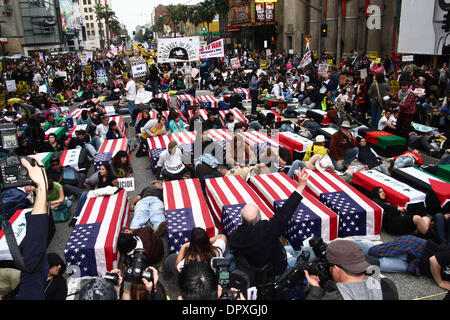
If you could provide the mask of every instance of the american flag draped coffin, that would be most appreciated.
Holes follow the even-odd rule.
[[[310,145],[313,144],[313,141],[306,138],[298,134],[291,132],[280,132],[275,134],[275,139],[276,139],[285,147],[291,152],[291,156],[293,156],[295,151],[299,153],[305,153]]]
[[[96,197],[88,198],[79,216],[78,221],[73,230],[64,250],[65,256],[68,266],[78,266],[80,271],[80,276],[95,276],[102,275],[106,272],[118,267],[119,256],[117,248],[117,240],[122,227],[127,225],[129,216],[129,205],[127,199],[127,194],[125,190],[121,190],[116,194],[109,196]]]
[[[81,108],[76,108],[78,109],[74,109],[70,114],[66,116],[66,126],[70,129],[74,127],[77,123],[77,121],[81,116],[82,111],[85,110],[89,111],[89,109],[85,108],[79,109]]]
[[[197,134],[195,131],[188,131],[190,132],[186,132],[172,133],[171,136],[173,141],[177,142],[178,147],[181,149],[184,154],[189,154],[193,155],[194,150],[193,149],[193,145],[195,141]]]
[[[214,97],[211,95],[202,95],[197,97],[198,104],[199,104],[201,108],[208,109],[210,109],[217,108],[219,100]]]
[[[275,118],[275,122],[278,123],[282,122],[282,118],[276,111],[272,110],[261,110],[261,111],[267,118],[267,115],[271,113],[274,114]]]
[[[205,180],[205,184],[208,203],[212,211],[214,219],[220,231],[222,231],[228,237],[233,233],[241,222],[241,209],[248,203],[253,203],[260,209],[262,218],[266,220],[273,217],[273,212],[250,186],[245,181],[240,175],[234,176],[210,179]]]
[[[125,129],[125,123],[122,116],[112,116],[109,118],[109,122],[114,121],[116,122],[118,127],[119,127],[124,133],[126,137],[126,133],[124,131]]]
[[[122,150],[128,152],[128,143],[127,138],[122,138],[124,139],[119,139],[105,140],[100,147],[97,154],[94,159],[93,164],[96,171],[98,171],[101,165],[105,163],[109,163],[109,162],[115,155],[118,151]]]
[[[183,244],[189,241],[191,230],[196,227],[203,228],[207,233],[209,237],[213,237],[217,232],[207,204],[203,194],[199,179],[187,179],[175,181],[164,181],[163,196],[166,220],[168,229],[168,239],[169,253],[177,253]]]
[[[302,200],[289,223],[285,236],[289,241],[295,250],[300,250],[302,245],[303,241],[312,236],[320,236],[327,242],[333,240],[337,237],[338,229],[338,215],[332,211],[307,192],[304,191]],[[274,212],[276,215],[293,192],[296,192],[297,183],[284,173],[275,173],[256,176],[250,178],[249,184]]]
[[[351,236],[369,239],[380,239],[383,209],[376,204],[371,200],[332,172],[326,171],[322,173],[318,171],[307,170],[309,177],[307,184],[306,190],[318,199],[333,211],[339,215],[339,226],[338,237],[347,237]],[[296,172],[294,179],[299,179]]]
[[[205,109],[199,109],[200,116],[206,121],[208,118],[208,111]],[[193,110],[188,110],[188,115],[190,120],[193,116]],[[191,128],[192,131],[195,128]]]
[[[197,105],[197,101],[192,95],[186,94],[182,94],[184,95],[178,95],[177,98],[177,106],[180,110],[183,105],[184,107],[185,108],[192,107],[196,105]]]
[[[188,124],[187,120],[183,113],[179,110],[176,110],[179,115],[180,115],[180,119],[186,124]],[[167,121],[167,125],[169,122],[168,118],[170,111],[166,110],[164,111],[162,111],[162,115],[166,117]]]
[[[233,136],[228,130],[224,129],[211,129],[207,131],[207,136],[214,142],[215,148],[215,156],[218,161],[224,163],[226,162],[226,150],[227,144],[232,140]]]
[[[160,154],[166,149],[170,141],[172,141],[172,136],[170,135],[162,135],[164,136],[159,136],[151,137],[147,138],[147,139],[149,158],[151,165],[152,170],[154,174],[156,173],[156,169]]]
[[[242,100],[245,101],[251,100],[250,93],[249,89],[243,88],[235,88],[233,92],[241,96]]]
[[[244,116],[240,110],[236,108],[232,108],[234,109],[224,110],[220,110],[219,113],[219,118],[223,125],[225,122],[225,118],[226,114],[230,112],[234,115],[235,119],[241,122],[249,123],[248,119]]]
[[[261,155],[266,150],[269,145],[275,148],[279,147],[279,143],[274,139],[267,135],[261,132],[257,131],[247,131],[245,132],[239,132],[238,134],[243,137],[244,141],[255,154],[255,155],[259,161]]]
[[[171,103],[171,99],[169,94],[167,93],[160,93],[155,95],[155,98],[161,98],[165,100],[167,104],[167,105],[170,109]]]
[[[156,119],[159,115],[160,114],[156,111],[149,111],[150,117],[150,119]],[[137,115],[136,120],[136,125],[134,126],[137,126],[137,124],[142,118],[142,112],[141,112]]]

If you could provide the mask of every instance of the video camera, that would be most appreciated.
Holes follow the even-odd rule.
[[[299,267],[303,269],[303,270],[307,270],[309,274],[319,276],[320,281],[320,285],[323,286],[327,281],[331,279],[331,276],[329,272],[329,264],[326,258],[327,244],[322,241],[324,240],[320,237],[313,237],[309,242],[317,259],[313,261],[309,262],[304,260],[297,261]],[[302,259],[302,256],[298,257]]]
[[[21,187],[28,185],[34,185],[33,181],[29,177],[27,169],[22,165],[18,156],[9,155],[0,160],[0,176],[2,187],[2,189]],[[0,124],[0,140],[1,148],[7,151],[15,149],[19,147],[17,136],[17,127],[13,124]],[[35,160],[30,158],[26,158],[29,162],[33,164]]]
[[[247,299],[247,291],[249,287],[250,283],[249,277],[241,271],[236,269],[231,273],[229,272],[230,266],[230,261],[224,258],[214,257],[211,261],[211,267],[215,272],[217,276],[218,281],[222,288],[222,294],[219,300],[234,300],[242,293]],[[231,288],[237,289],[237,296],[235,292],[231,291]]]
[[[142,279],[143,278],[150,282],[153,282],[153,275],[152,271],[144,271],[149,266],[148,261],[148,257],[143,249],[136,249],[129,259],[129,262],[125,270],[124,280],[136,284],[143,284]]]

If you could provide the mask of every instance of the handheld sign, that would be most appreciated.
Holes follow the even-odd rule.
[[[135,190],[135,186],[134,177],[130,177],[132,178],[119,178],[118,181],[119,184],[119,188],[122,188],[129,192],[131,192]]]

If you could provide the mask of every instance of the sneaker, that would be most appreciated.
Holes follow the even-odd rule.
[[[167,223],[168,222],[164,221],[158,226],[158,228],[155,232],[155,234],[159,237],[161,237],[167,233]]]

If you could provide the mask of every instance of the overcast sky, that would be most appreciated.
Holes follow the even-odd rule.
[[[168,5],[171,4],[193,4],[201,2],[201,0],[111,0],[111,5],[113,10],[121,23],[126,25],[129,34],[132,36],[132,33],[138,25],[144,25],[150,22],[151,12],[153,12],[154,8],[160,4]]]

